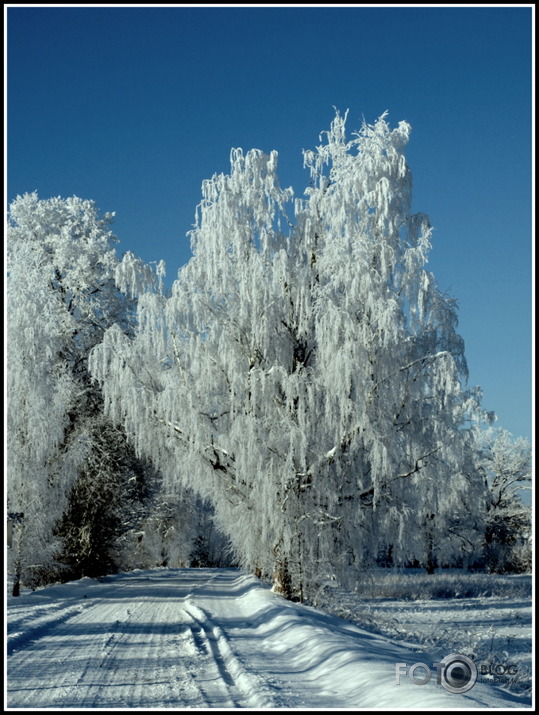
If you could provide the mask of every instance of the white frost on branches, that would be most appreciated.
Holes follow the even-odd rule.
[[[405,121],[391,131],[384,115],[347,141],[344,117],[337,113],[323,144],[303,155],[312,179],[303,199],[293,199],[292,190],[278,187],[276,152],[232,150],[230,175],[216,175],[203,183],[196,224],[191,236],[193,255],[166,298],[147,279],[139,303],[139,325],[132,339],[113,327],[92,353],[91,369],[102,385],[110,416],[125,427],[140,453],[150,458],[172,486],[188,486],[213,503],[219,525],[231,538],[240,562],[264,573],[275,573],[281,588],[299,596],[330,572],[351,583],[361,565],[381,549],[390,549],[393,560],[431,563],[468,542],[474,500],[483,491],[470,459],[470,420],[482,419],[478,392],[467,388],[463,341],[457,333],[456,302],[441,292],[426,265],[432,232],[427,215],[411,213],[411,175],[403,154],[411,129]],[[135,270],[132,258],[122,270]],[[135,291],[142,283],[128,279]]]
[[[110,230],[111,214],[100,217],[94,203],[78,198],[39,200],[36,193],[18,197],[10,206],[7,240],[8,268],[7,297],[8,330],[7,353],[8,510],[25,516],[17,527],[17,569],[27,584],[35,584],[50,570],[61,545],[56,533],[56,526],[67,506],[69,496],[82,468],[95,449],[92,433],[92,419],[100,412],[87,370],[87,356],[91,348],[102,340],[104,330],[116,322],[126,325],[126,305],[113,280],[116,258],[113,235]]]

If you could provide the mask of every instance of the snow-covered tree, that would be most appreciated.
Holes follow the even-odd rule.
[[[488,495],[485,504],[483,558],[486,568],[494,572],[517,571],[528,571],[531,567],[531,508],[522,501],[523,491],[531,488],[531,446],[528,440],[521,438],[516,438],[506,430],[491,428],[477,433],[477,466],[484,480]]]
[[[392,535],[392,558],[402,562],[414,555],[429,571],[435,567],[436,554],[458,539],[458,534],[449,535],[449,528],[463,508],[469,508],[481,489],[474,477],[470,454],[471,431],[463,429],[471,418],[480,418],[479,391],[464,389],[467,375],[463,341],[457,333],[456,302],[439,291],[434,276],[425,269],[430,245],[431,228],[426,214],[411,214],[411,175],[402,153],[411,129],[404,121],[391,131],[384,117],[364,128],[348,143],[345,138],[345,119],[337,115],[324,145],[304,156],[312,175],[308,201],[296,206],[297,227],[314,276],[313,297],[314,335],[311,341],[315,354],[320,402],[313,412],[324,415],[323,432],[313,437],[313,446],[327,440],[321,453],[331,454],[333,478],[324,477],[328,495],[339,491],[347,504],[351,528],[348,538],[352,561],[358,562],[366,551],[367,559]]]
[[[74,536],[71,530],[71,546],[66,541],[67,521],[60,528],[58,522],[66,511],[77,512],[75,528],[81,531],[78,547],[97,553],[98,547],[88,541],[91,525],[83,520],[94,508],[87,498],[85,505],[75,503],[77,495],[95,493],[99,489],[110,498],[117,485],[112,462],[118,464],[118,451],[128,451],[126,440],[102,415],[102,399],[98,388],[90,379],[87,363],[89,350],[102,339],[105,328],[115,324],[127,331],[134,316],[134,307],[115,285],[115,271],[118,261],[110,228],[112,214],[100,217],[93,202],[77,198],[40,200],[35,193],[18,197],[10,206],[7,242],[8,258],[7,306],[8,323],[7,362],[8,388],[8,504],[10,512],[25,515],[18,520],[13,558],[15,571],[28,586],[59,576],[65,566],[84,559],[83,553],[73,554]],[[102,513],[95,518],[105,539],[107,517]]]
[[[345,136],[345,118],[337,114],[322,146],[304,155],[311,178],[306,200],[293,200],[292,190],[278,187],[276,152],[232,150],[230,175],[217,175],[205,182],[192,239],[193,259],[180,271],[169,298],[153,290],[139,297],[139,323],[134,339],[113,327],[92,353],[91,370],[102,384],[109,416],[132,435],[138,452],[151,459],[170,485],[190,487],[214,505],[217,523],[230,538],[240,563],[264,574],[273,574],[276,588],[300,599],[328,576],[353,585],[362,564],[372,562],[381,547],[390,547],[393,561],[405,562],[415,558],[431,571],[444,549],[466,537],[455,518],[463,508],[470,510],[483,488],[472,465],[470,420],[480,418],[479,392],[467,389],[463,341],[457,334],[456,302],[440,291],[432,274],[425,270],[432,231],[425,214],[411,214],[411,175],[402,153],[411,128],[403,121],[392,131],[383,117],[348,141]]]

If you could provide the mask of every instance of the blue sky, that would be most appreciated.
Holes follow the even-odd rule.
[[[370,124],[387,109],[392,126],[405,118],[413,127],[407,156],[414,178],[414,210],[429,214],[435,230],[429,265],[441,287],[459,300],[459,331],[465,340],[471,384],[482,386],[484,407],[499,414],[498,426],[530,439],[532,432],[532,197],[532,7],[399,7],[325,6],[275,7],[253,7],[83,7],[8,7],[7,201],[24,192],[36,190],[41,198],[76,195],[94,200],[102,211],[115,211],[120,252],[131,250],[149,262],[165,259],[170,281],[191,255],[186,233],[192,226],[202,180],[229,169],[230,148],[278,150],[282,186],[292,185],[300,197],[308,181],[301,151],[318,145],[320,132],[328,129],[336,108],[349,111],[348,132],[360,129],[363,117]]]

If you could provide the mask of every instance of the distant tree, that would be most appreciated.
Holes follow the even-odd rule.
[[[136,534],[146,518],[159,490],[159,477],[150,465],[136,458],[134,451],[127,443],[123,431],[114,427],[102,414],[93,416],[87,427],[91,449],[79,468],[77,477],[70,491],[66,508],[57,521],[54,530],[54,535],[61,538],[61,547],[54,558],[65,569],[65,577],[78,578],[85,576],[94,577],[113,572],[124,566],[128,552],[136,552]]]
[[[465,387],[467,375],[463,341],[457,333],[456,302],[440,292],[433,275],[425,270],[432,229],[425,214],[411,214],[411,175],[402,153],[411,128],[403,121],[392,131],[383,117],[347,142],[344,118],[337,114],[323,144],[304,158],[312,179],[304,200],[296,200],[290,217],[291,190],[278,187],[276,152],[232,150],[230,175],[218,175],[203,183],[203,197],[191,237],[194,257],[180,272],[168,298],[150,291],[139,297],[139,322],[133,339],[113,327],[91,354],[91,370],[103,386],[109,416],[125,425],[139,452],[151,459],[169,484],[191,488],[214,505],[217,524],[230,538],[239,562],[261,574],[273,575],[275,589],[300,600],[327,577],[353,585],[365,563],[372,563],[390,533],[392,559],[402,562],[415,557],[432,571],[438,552],[466,536],[454,517],[465,502],[471,509],[484,488],[473,467],[471,421],[482,419],[478,392]]]
[[[226,567],[234,565],[227,538],[215,528],[211,507],[205,504],[192,493],[186,490],[172,494],[162,490],[158,490],[149,504],[136,532],[128,532],[115,543],[114,563],[125,571],[135,568]]]
[[[477,458],[478,468],[484,479],[488,494],[484,525],[484,562],[487,569],[494,572],[529,571],[531,567],[531,508],[522,501],[522,491],[531,488],[531,445],[525,438],[516,438],[505,430],[492,428],[478,434],[478,449]]]

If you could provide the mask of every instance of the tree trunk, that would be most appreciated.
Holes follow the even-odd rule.
[[[17,598],[20,594],[20,584],[21,568],[20,561],[17,561],[15,571],[13,588],[12,595]]]
[[[428,514],[425,520],[426,536],[426,547],[427,551],[426,556],[426,570],[427,574],[432,575],[434,574],[436,565],[434,555],[434,536],[432,530],[432,526],[435,518],[435,514]]]
[[[273,580],[273,584],[272,591],[284,596],[288,600],[292,600],[292,587],[287,558],[277,561],[274,567]]]
[[[428,555],[427,559],[426,570],[427,574],[431,575],[435,574],[435,563],[431,551]]]

